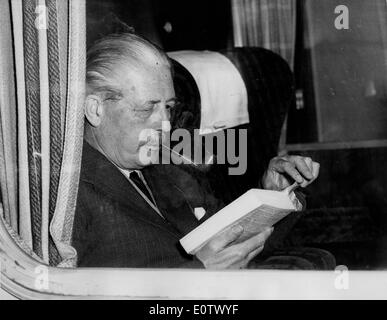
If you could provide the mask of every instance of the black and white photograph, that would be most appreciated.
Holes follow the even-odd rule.
[[[147,300],[148,304],[142,306],[143,319],[245,318],[242,300],[387,300],[387,0],[0,0],[0,300]]]

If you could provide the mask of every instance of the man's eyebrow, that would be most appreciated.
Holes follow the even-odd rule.
[[[171,98],[166,101],[167,102],[178,102],[178,98],[177,97],[173,97]]]
[[[161,102],[161,100],[148,100],[150,101],[146,101],[145,104],[157,104]],[[176,97],[172,97],[174,98],[171,98],[166,101],[167,103],[172,102],[178,102],[178,98]]]

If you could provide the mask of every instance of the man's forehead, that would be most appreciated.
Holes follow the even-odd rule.
[[[130,82],[135,82],[139,83],[148,82],[156,82],[162,80],[168,80],[172,78],[171,70],[168,66],[159,64],[153,65],[134,65],[130,63],[124,63],[116,67],[116,71],[117,77],[123,81]]]
[[[174,95],[174,92],[170,93],[169,92],[173,91],[173,84],[171,70],[167,66],[158,66],[153,68],[128,66],[121,68],[117,74],[117,78],[124,94],[132,95],[135,93],[139,95],[146,95],[150,93],[155,94],[160,94],[165,93]]]

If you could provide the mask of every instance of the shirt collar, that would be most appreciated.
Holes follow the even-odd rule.
[[[137,173],[141,178],[142,176],[142,174],[140,170],[130,170],[122,169],[118,167],[117,167],[122,174],[127,178],[129,179],[130,178],[130,174],[133,172],[137,172]]]

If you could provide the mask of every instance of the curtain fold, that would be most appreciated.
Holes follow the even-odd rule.
[[[12,46],[13,45],[10,9],[8,1],[0,1],[0,21],[2,28],[0,35],[0,189],[0,199],[3,204],[4,210],[3,216],[5,220],[14,230],[18,230],[17,171],[17,134],[15,130],[16,126],[16,102],[14,76],[14,66]]]
[[[55,211],[50,227],[50,232],[60,253],[62,260],[59,267],[74,267],[76,264],[76,251],[71,245],[72,230],[77,197],[83,142],[84,114],[85,75],[86,67],[86,7],[85,0],[69,1],[69,26],[68,47],[67,100],[67,107],[66,114],[63,150],[63,155]]]
[[[57,266],[74,267],[76,263],[76,252],[71,246],[72,227],[75,210],[81,159],[83,136],[83,107],[85,88],[86,48],[86,13],[85,0],[14,0],[0,2],[0,17],[3,29],[0,36],[0,142],[1,212],[7,226],[12,229],[11,234],[26,252],[31,252],[44,263]]]
[[[25,106],[26,96],[24,56],[23,21],[23,15],[22,0],[15,0],[11,2],[12,6],[13,35],[15,52],[14,55],[16,77],[17,109],[18,114],[17,125],[17,136],[18,158],[18,176],[19,186],[18,190],[19,208],[19,234],[31,251],[33,247],[30,202],[29,169],[29,165],[27,131],[27,111]]]
[[[291,67],[293,66],[295,46],[296,19],[296,0],[232,0],[232,10],[234,33],[234,46],[239,47],[249,46],[256,47],[262,47],[273,51],[279,54],[288,62]]]

